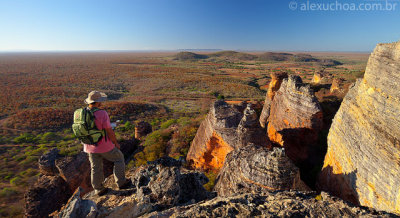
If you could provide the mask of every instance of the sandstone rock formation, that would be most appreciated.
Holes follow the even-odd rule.
[[[186,206],[174,207],[168,210],[148,214],[142,217],[396,217],[396,215],[374,210],[370,208],[365,208],[355,207],[340,199],[333,197],[328,194],[323,192],[319,196],[314,192],[280,191],[281,192],[258,193],[253,194],[247,193],[229,197],[218,197],[211,200],[200,202],[196,204]]]
[[[36,184],[29,188],[25,196],[25,216],[30,217],[45,217],[52,212],[60,208],[68,199],[71,195],[78,187],[82,188],[80,192],[82,194],[87,193],[92,190],[90,179],[90,164],[86,153],[82,152],[78,153],[77,155],[64,157],[60,155],[58,149],[53,149],[42,156],[39,160],[39,167],[42,174],[39,178]],[[131,154],[132,154],[136,146],[134,140],[120,141],[121,150],[124,154],[126,159]],[[104,161],[104,175],[107,176],[111,175],[113,166],[111,162]],[[53,194],[57,199],[52,198]]]
[[[378,44],[368,61],[364,78],[357,81],[350,89],[343,101],[332,123],[328,137],[328,150],[325,158],[324,165],[320,178],[320,187],[344,199],[381,210],[400,212],[400,101],[400,42],[388,44]]]
[[[321,83],[324,76],[323,71],[317,71],[319,72],[315,72],[312,79],[311,83],[315,84],[319,84]]]
[[[343,79],[339,78],[334,78],[332,81],[332,83],[330,89],[330,93],[339,92],[339,91],[343,91]]]
[[[279,89],[284,78],[287,78],[288,76],[286,72],[271,72],[271,79],[265,99],[264,105],[261,113],[259,121],[260,121],[260,125],[264,128],[265,128],[267,123],[270,112],[270,109],[271,103],[275,95],[275,94]]]
[[[298,76],[292,75],[288,78],[283,80],[280,88],[276,93],[270,107],[270,114],[268,120],[268,126],[267,130],[269,139],[273,142],[285,147],[287,155],[294,161],[296,162],[304,160],[308,157],[308,149],[317,142],[319,130],[323,128],[322,110],[317,99],[314,94],[309,85],[303,84],[301,78]]]
[[[142,122],[138,122],[135,127],[135,139],[139,139],[143,137],[152,132],[152,128],[151,124],[147,123],[148,122],[140,121]]]
[[[166,156],[145,166],[130,170],[127,176],[131,178],[134,186],[126,190],[116,191],[114,186],[113,177],[107,178],[105,187],[111,188],[104,196],[96,196],[92,192],[86,195],[81,200],[77,194],[69,202],[76,202],[72,205],[80,204],[80,207],[74,206],[67,206],[56,215],[59,216],[65,214],[77,214],[83,211],[88,215],[100,217],[137,217],[156,210],[163,210],[175,206],[192,204],[214,196],[205,190],[203,186],[209,180],[202,174],[191,171],[186,171],[181,168],[181,162]]]
[[[225,163],[218,176],[214,189],[219,195],[224,197],[239,193],[251,193],[265,191],[271,191],[297,189],[304,189],[304,185],[300,179],[300,171],[285,154],[284,149],[282,148],[275,148],[271,151],[267,148],[252,144],[234,151],[227,155]]]
[[[201,124],[191,145],[187,157],[187,161],[195,168],[205,170],[219,170],[223,165],[227,154],[233,150],[249,143],[255,142],[261,145],[267,145],[267,137],[259,125],[256,120],[257,118],[254,110],[249,106],[243,111],[242,107],[235,105],[229,105],[224,101],[220,100],[215,102],[212,106],[209,113],[206,118]]]

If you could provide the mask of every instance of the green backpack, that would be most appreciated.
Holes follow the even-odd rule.
[[[94,145],[102,139],[102,137],[106,135],[104,130],[99,130],[95,124],[95,119],[94,112],[95,112],[101,109],[95,108],[91,109],[87,108],[80,108],[74,111],[74,121],[72,127],[72,129],[75,135],[82,143]]]

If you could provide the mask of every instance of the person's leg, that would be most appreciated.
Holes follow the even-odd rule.
[[[91,180],[92,186],[97,192],[103,190],[104,188],[103,184],[102,184],[104,180],[103,167],[103,159],[101,155],[96,153],[89,153],[89,159],[91,167]]]
[[[104,153],[102,153],[102,156],[106,159],[114,163],[114,174],[115,182],[117,183],[118,187],[120,187],[126,183],[125,172],[125,164],[124,157],[122,153],[119,149],[115,148],[114,149],[108,152]]]

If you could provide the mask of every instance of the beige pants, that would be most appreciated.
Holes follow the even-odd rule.
[[[104,189],[103,183],[104,179],[103,166],[103,158],[114,163],[113,173],[116,182],[119,187],[123,185],[126,181],[125,174],[125,166],[124,157],[122,153],[118,148],[114,148],[114,149],[108,152],[104,153],[89,153],[89,158],[91,166],[91,179],[92,187],[96,190],[100,190]]]

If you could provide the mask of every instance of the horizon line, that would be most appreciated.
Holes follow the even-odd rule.
[[[0,50],[0,53],[86,53],[84,52],[91,53],[103,52],[106,53],[113,53],[120,52],[122,53],[127,52],[145,53],[156,52],[180,52],[184,51],[195,52],[211,52],[226,51],[249,52],[307,52],[316,52],[339,53],[341,52],[346,53],[370,53],[374,50],[356,51],[346,50],[270,50],[264,49],[266,50],[244,49],[102,49],[72,50],[39,50],[20,49],[16,50]]]

